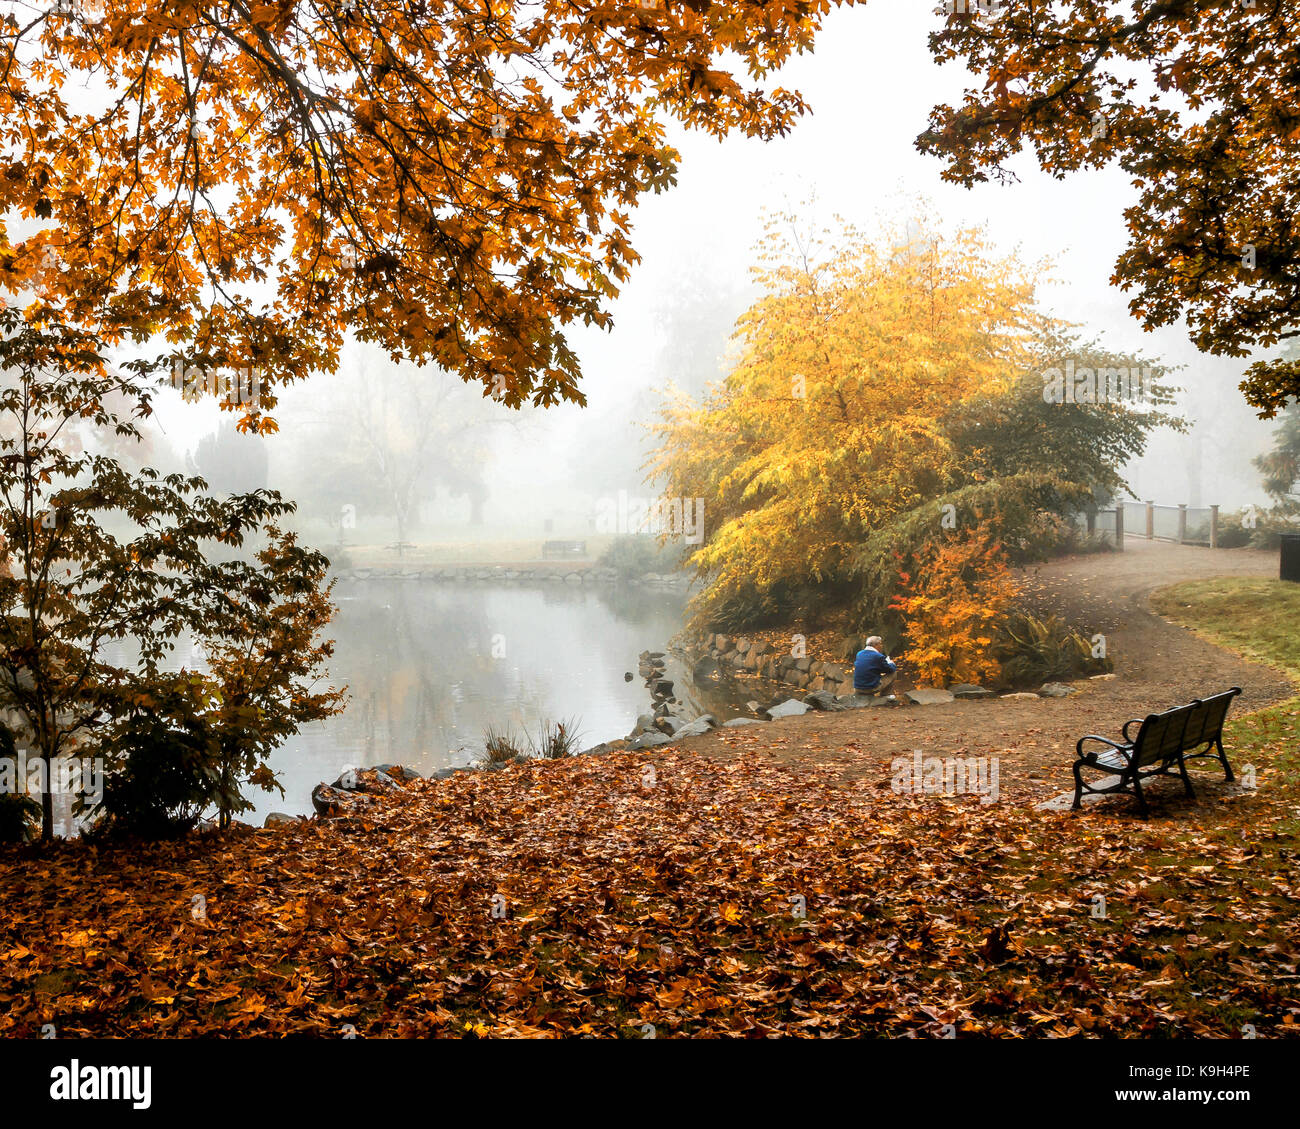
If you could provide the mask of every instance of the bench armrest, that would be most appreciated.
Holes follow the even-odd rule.
[[[1084,743],[1090,740],[1099,742],[1111,747],[1122,754],[1131,763],[1133,748],[1131,744],[1120,744],[1099,735],[1087,735],[1079,739],[1076,745],[1076,751],[1079,756],[1085,758],[1091,755],[1084,752],[1083,747]]]
[[[1136,718],[1125,722],[1121,729],[1125,742],[1131,744],[1133,740],[1128,733],[1129,726],[1136,724],[1140,726],[1145,719],[1141,718]]]

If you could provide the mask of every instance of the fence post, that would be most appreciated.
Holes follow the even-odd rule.
[[[1178,533],[1177,540],[1180,545],[1184,543],[1186,538],[1187,524],[1187,515],[1188,503],[1179,503]]]
[[[1210,519],[1210,546],[1213,550],[1218,547],[1219,511],[1219,505],[1210,505],[1211,516]]]
[[[1146,503],[1146,539],[1150,540],[1154,539],[1154,502],[1149,499]]]
[[[1123,507],[1122,503],[1117,503],[1115,510],[1115,542],[1117,551],[1122,551],[1124,547],[1124,524]]]

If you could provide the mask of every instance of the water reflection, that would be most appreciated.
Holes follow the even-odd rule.
[[[350,686],[350,705],[341,716],[311,726],[276,752],[271,762],[285,788],[285,797],[258,795],[257,823],[270,810],[307,813],[311,788],[320,780],[332,780],[348,765],[404,763],[425,773],[474,760],[487,725],[535,731],[543,719],[577,718],[584,746],[625,735],[649,704],[646,688],[635,672],[640,651],[663,650],[682,625],[683,594],[645,588],[582,587],[560,583],[521,587],[392,579],[341,583],[334,589],[340,612],[332,627],[337,649],[330,668],[333,681]],[[681,664],[670,661],[668,670],[689,713],[708,710],[728,718],[743,710],[738,689],[694,688]]]

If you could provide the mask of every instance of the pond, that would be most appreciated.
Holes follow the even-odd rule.
[[[335,718],[310,725],[275,752],[270,762],[286,792],[252,794],[258,809],[241,818],[259,825],[269,811],[310,814],[310,793],[315,784],[336,779],[346,767],[400,762],[426,774],[441,768],[472,763],[481,751],[486,727],[536,734],[542,721],[574,720],[582,748],[628,735],[638,714],[650,712],[649,691],[636,673],[641,651],[664,651],[681,628],[685,596],[679,591],[626,586],[514,585],[374,579],[339,583],[334,590],[339,612],[329,631],[337,645],[330,666],[331,682],[350,687],[347,710]],[[753,694],[737,683],[695,685],[681,661],[669,651],[667,672],[687,718],[711,711],[720,721],[746,713],[742,702]]]

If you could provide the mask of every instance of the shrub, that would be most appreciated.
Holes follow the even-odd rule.
[[[32,797],[21,791],[0,791],[0,842],[5,843],[23,842],[33,838],[39,833],[41,818],[41,805]],[[11,767],[17,764],[17,752],[12,732],[6,727],[0,725],[0,757],[7,758]]]
[[[580,738],[574,719],[570,718],[559,722],[544,721],[539,728],[538,738],[534,741],[531,737],[527,738],[530,756],[545,759],[560,759],[572,755],[577,751]]]
[[[1093,658],[1091,643],[1082,635],[1072,630],[1057,616],[1038,618],[1026,612],[1012,612],[1002,626],[992,652],[1001,666],[1002,679],[1011,686],[1032,685],[1110,671],[1113,665],[1110,659]]]
[[[614,569],[623,578],[636,578],[648,573],[669,573],[680,569],[683,553],[682,545],[670,542],[661,543],[653,536],[641,534],[617,537],[599,558],[597,566]]]
[[[937,546],[914,578],[904,577],[904,591],[894,605],[903,616],[908,643],[907,657],[919,681],[941,686],[953,682],[978,682],[998,676],[999,663],[993,652],[998,626],[1017,590],[1004,554],[991,541],[988,526],[981,526],[971,537]]]
[[[511,730],[499,731],[489,726],[484,733],[484,750],[479,757],[480,763],[485,765],[508,764],[524,757],[520,739]]]

